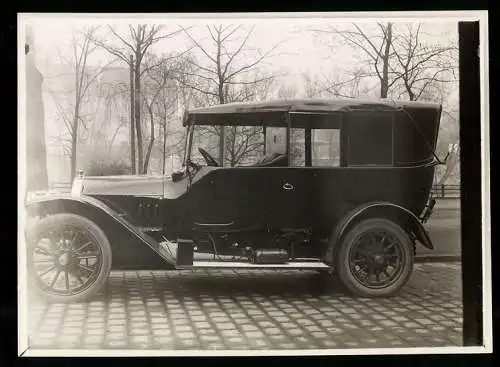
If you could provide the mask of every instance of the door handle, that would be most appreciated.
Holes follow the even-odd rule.
[[[291,184],[287,182],[287,183],[284,184],[283,187],[284,190],[293,190],[294,188],[295,187]]]

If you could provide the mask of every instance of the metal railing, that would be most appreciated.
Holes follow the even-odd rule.
[[[432,196],[438,199],[459,199],[460,197],[460,186],[458,185],[433,185],[432,190]]]

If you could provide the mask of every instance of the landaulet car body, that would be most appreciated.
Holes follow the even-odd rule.
[[[416,244],[432,249],[433,245],[423,225],[431,214],[435,203],[430,194],[436,165],[442,163],[435,153],[441,113],[440,104],[383,100],[295,100],[228,104],[186,111],[183,122],[187,132],[182,170],[169,176],[152,176],[140,175],[92,177],[81,175],[74,180],[70,194],[32,197],[27,204],[30,220],[26,232],[30,273],[38,288],[50,299],[60,301],[76,301],[93,295],[102,285],[113,263],[118,261],[124,243],[138,253],[145,248],[163,262],[165,269],[219,268],[280,269],[312,269],[327,273],[337,273],[350,291],[364,296],[377,297],[393,295],[404,285],[411,273]],[[262,153],[263,158],[251,164],[229,165],[216,159],[202,146],[207,134],[206,126],[233,127],[235,133],[251,131],[256,147],[252,154]],[[328,159],[322,159],[318,135],[327,152]],[[195,162],[196,154],[200,155],[202,164]],[[45,267],[41,263],[51,263],[52,269]]]

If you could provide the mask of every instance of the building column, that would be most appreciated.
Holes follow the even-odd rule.
[[[26,138],[26,188],[28,192],[48,189],[47,159],[46,154],[45,132],[44,119],[44,109],[42,93],[42,86],[43,78],[36,66],[35,61],[32,30],[27,26],[26,33],[25,53],[26,59],[26,120],[25,124]]]

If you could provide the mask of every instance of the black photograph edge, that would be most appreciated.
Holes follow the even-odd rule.
[[[482,260],[482,240],[481,213],[482,209],[481,190],[481,135],[480,68],[478,51],[479,45],[479,22],[461,22],[457,25],[459,30],[460,76],[460,114],[462,122],[460,126],[460,135],[462,158],[460,162],[462,195],[461,200],[462,213],[461,218],[462,264],[463,306],[463,338],[464,346],[480,346],[484,344],[483,335],[483,309],[482,298],[485,291],[482,276],[483,267]],[[13,305],[2,297],[2,316],[9,315],[14,319],[9,311]],[[493,137],[493,129],[490,132]],[[5,333],[1,339],[5,339]],[[492,261],[494,257],[492,252]]]
[[[484,289],[482,274],[483,267],[482,260],[482,245],[481,184],[481,164],[471,164],[471,162],[481,162],[481,119],[480,86],[479,33],[480,26],[479,22],[460,22],[458,26],[459,38],[459,71],[460,131],[460,139],[463,149],[460,165],[461,173],[461,205],[463,209],[461,213],[462,272],[463,308],[463,346],[483,346],[483,309],[482,298]]]

